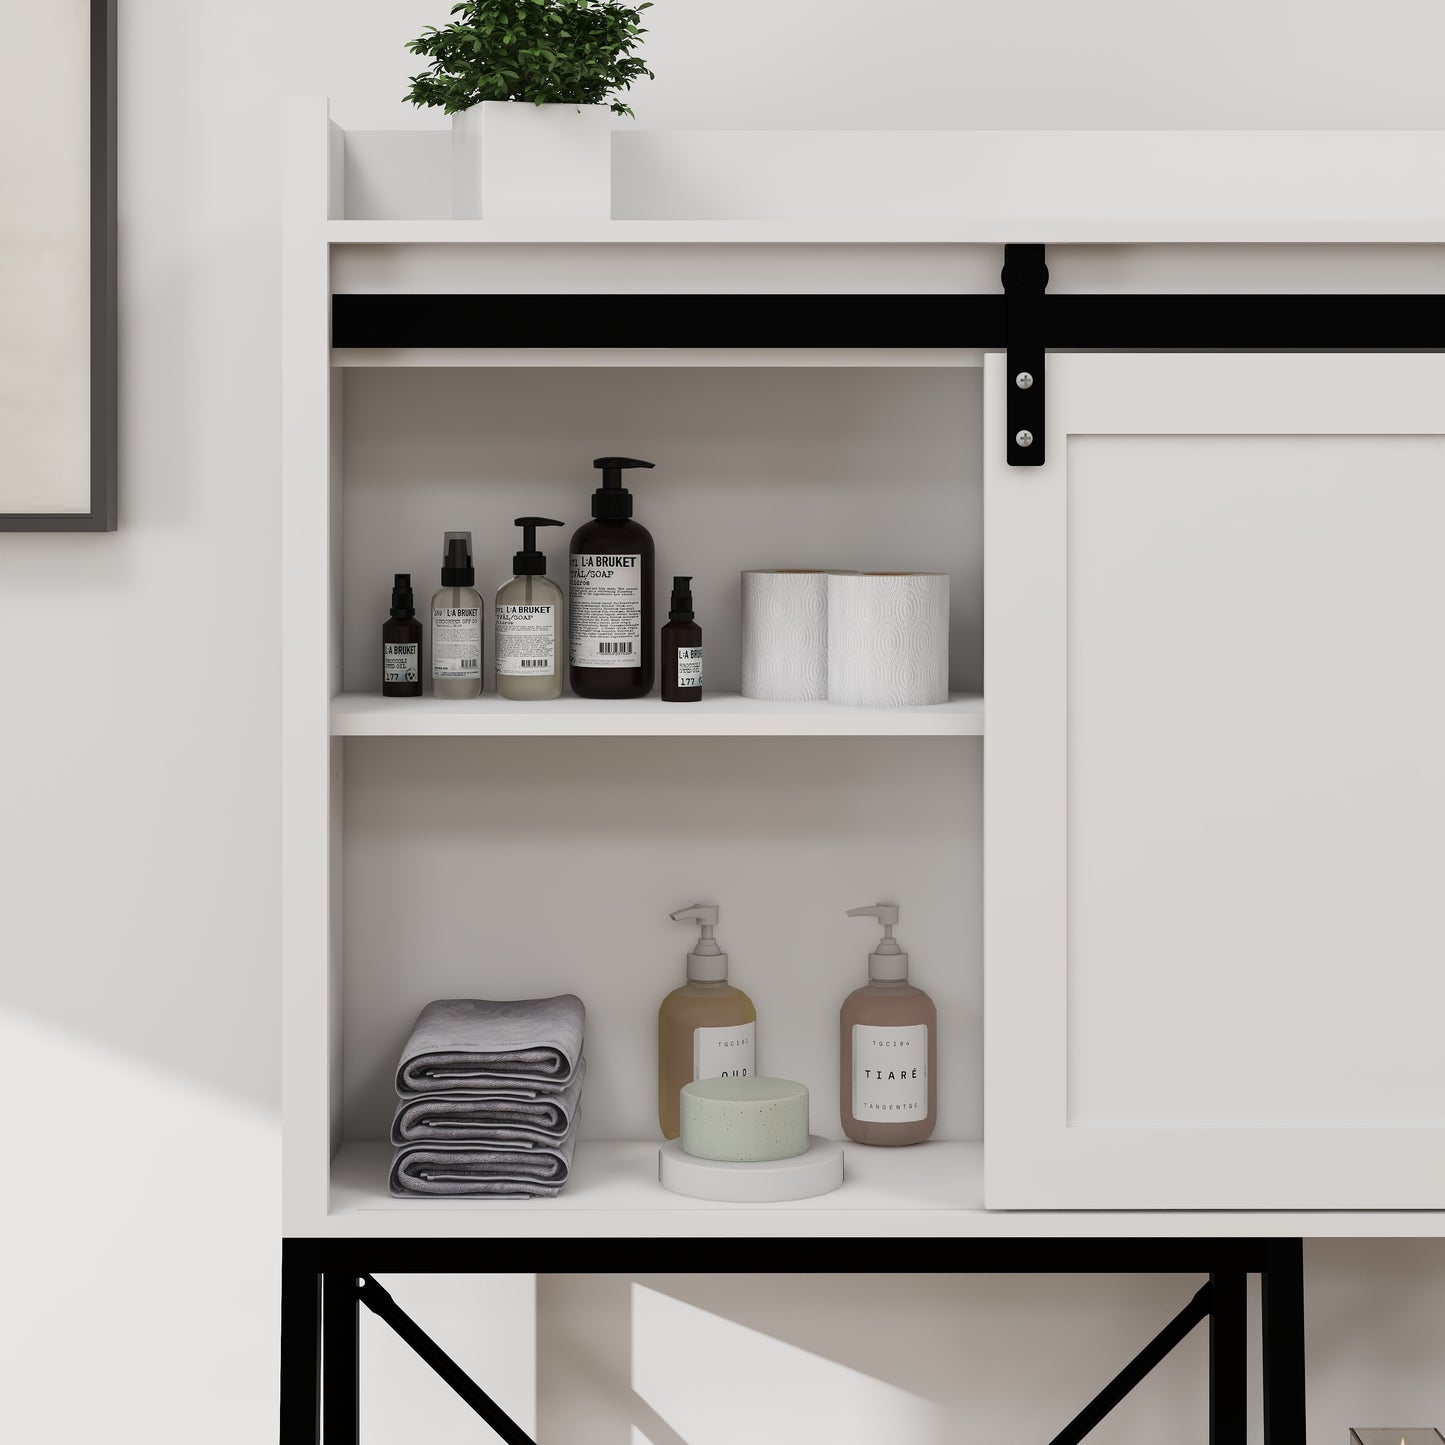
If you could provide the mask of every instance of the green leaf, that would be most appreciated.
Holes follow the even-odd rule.
[[[406,51],[429,59],[429,70],[410,79],[410,103],[442,107],[450,115],[485,98],[580,105],[609,102],[616,114],[633,114],[617,96],[639,78],[654,74],[634,52],[646,31],[639,24],[641,13],[654,6],[651,0],[632,5],[620,0],[459,0],[450,7],[451,20],[442,30],[427,25],[419,38],[405,42]]]

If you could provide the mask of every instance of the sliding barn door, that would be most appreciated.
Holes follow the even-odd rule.
[[[1014,470],[1004,464],[1005,361],[991,356],[986,375],[987,1203],[1000,1208],[1445,1208],[1445,359],[1423,355],[1068,355],[1048,359],[1047,466]]]

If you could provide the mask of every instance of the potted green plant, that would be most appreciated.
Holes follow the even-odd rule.
[[[429,27],[406,48],[431,62],[426,71],[412,77],[408,99],[417,106],[439,106],[452,118],[453,208],[459,218],[608,218],[610,214],[610,113],[632,116],[632,110],[618,97],[638,79],[653,74],[635,52],[642,37],[641,12],[650,8],[650,0],[634,6],[615,0],[464,0],[451,8],[452,21],[443,27]]]

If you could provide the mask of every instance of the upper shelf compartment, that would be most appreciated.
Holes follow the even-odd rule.
[[[316,133],[332,114],[325,240],[335,245],[595,245],[811,246],[1052,244],[1445,242],[1445,199],[1434,180],[1445,168],[1445,132],[859,131],[651,131],[620,120],[612,136],[612,222],[480,222],[451,220],[449,124],[442,117],[396,105],[379,109],[301,100],[293,116]]]

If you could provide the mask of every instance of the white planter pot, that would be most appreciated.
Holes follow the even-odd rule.
[[[484,102],[452,117],[453,215],[459,219],[609,219],[611,208],[610,146],[612,114],[606,105],[534,104],[523,102]]]

